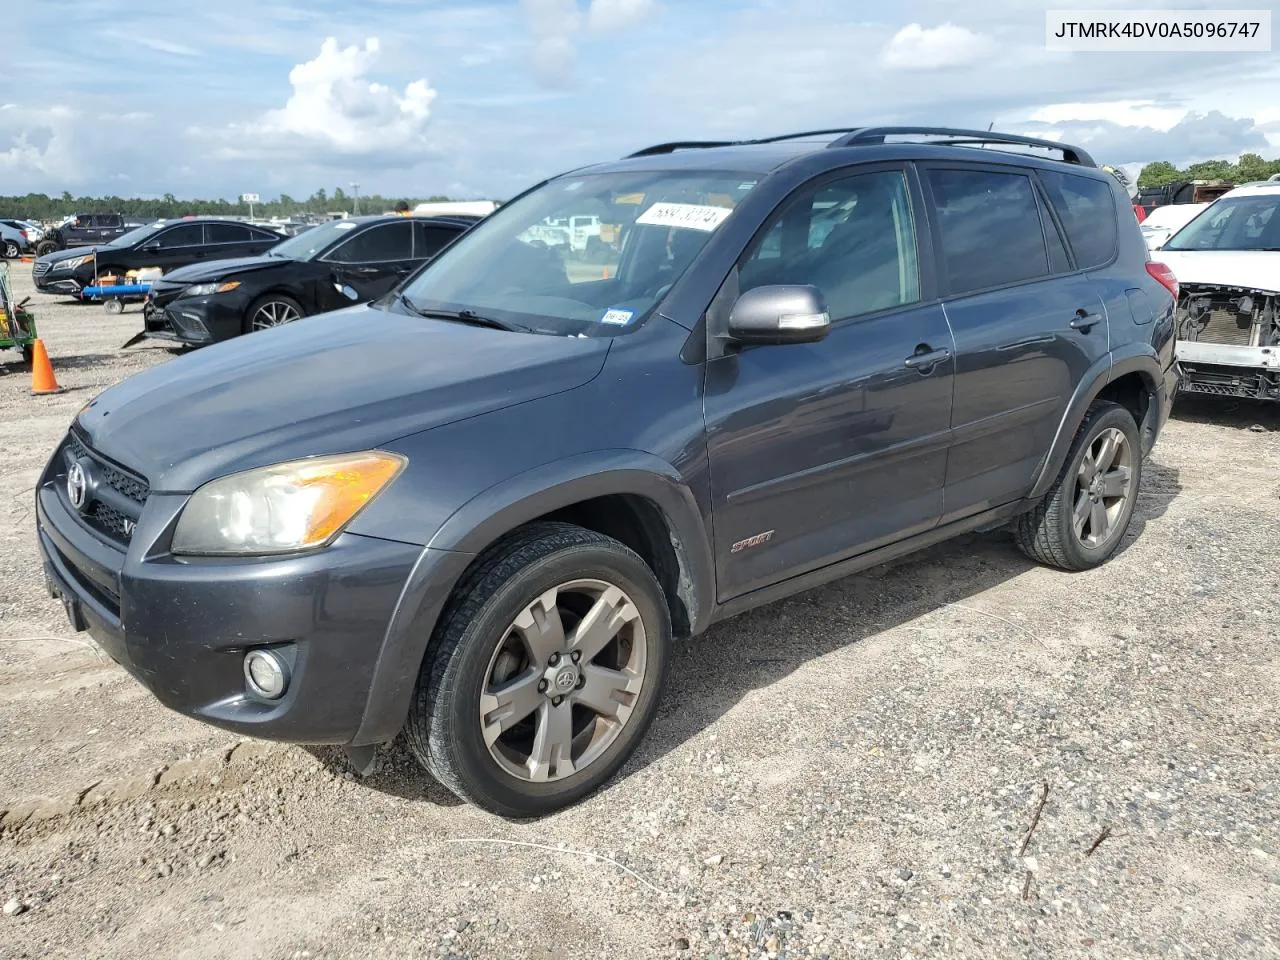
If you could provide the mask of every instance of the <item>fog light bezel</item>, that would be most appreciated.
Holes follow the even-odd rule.
[[[285,658],[278,652],[269,648],[255,648],[247,651],[243,659],[243,671],[247,690],[253,695],[267,701],[278,701],[284,696],[288,689],[290,678],[289,666]],[[252,674],[251,665],[260,659],[271,666],[279,679],[278,690],[272,691],[261,686]]]

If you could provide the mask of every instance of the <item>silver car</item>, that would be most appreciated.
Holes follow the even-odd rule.
[[[31,242],[25,228],[13,225],[13,221],[2,220],[0,224],[0,257],[7,259],[16,259],[31,246]]]

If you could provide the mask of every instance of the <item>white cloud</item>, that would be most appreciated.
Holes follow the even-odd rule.
[[[592,0],[588,13],[588,23],[592,30],[603,32],[625,29],[641,22],[650,16],[655,8],[655,0]]]
[[[990,38],[958,25],[947,23],[931,28],[923,28],[919,23],[912,23],[899,30],[891,39],[882,53],[881,62],[890,69],[919,71],[959,67],[975,63],[990,53],[995,45]]]
[[[304,140],[311,148],[344,155],[358,155],[401,152],[422,145],[436,92],[424,78],[409,83],[401,94],[387,86],[366,79],[379,56],[380,44],[377,38],[368,38],[362,46],[339,47],[336,38],[325,39],[316,58],[293,67],[288,77],[294,91],[282,109],[270,110],[253,123],[232,130],[234,135],[262,138],[268,141]]]
[[[584,19],[578,0],[521,0],[532,36],[530,64],[536,78],[544,85],[562,87],[572,83],[577,55],[575,43],[582,30]],[[603,34],[635,26],[651,15],[656,8],[655,0],[590,0],[586,13],[586,24],[592,33]]]
[[[1102,121],[1125,126],[1137,126],[1166,131],[1177,125],[1190,112],[1184,107],[1162,106],[1151,100],[1117,100],[1108,102],[1055,104],[1043,107],[1033,112],[1030,119],[1034,121],[1051,124],[1073,121]]]

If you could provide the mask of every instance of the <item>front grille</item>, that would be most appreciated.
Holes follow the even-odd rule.
[[[64,466],[59,477],[60,496],[66,501],[68,509],[92,529],[125,546],[131,541],[134,527],[150,494],[148,481],[129,472],[92,450],[76,432],[70,432],[64,448]],[[72,504],[67,490],[66,477],[71,464],[79,460],[85,460],[90,464],[98,485],[92,499],[80,511]],[[115,492],[105,494],[104,488]]]
[[[88,458],[93,460],[102,479],[114,489],[140,505],[145,504],[150,492],[146,481],[126,473],[90,450],[76,434],[72,433],[69,437],[69,446],[75,458]]]
[[[33,265],[33,277],[39,278],[48,273],[51,268],[51,263],[38,261]]]

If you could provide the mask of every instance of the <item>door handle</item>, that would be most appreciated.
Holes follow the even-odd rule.
[[[1083,309],[1079,309],[1069,325],[1072,329],[1076,329],[1086,333],[1095,325],[1101,322],[1103,318],[1101,313],[1089,313]]]
[[[905,359],[904,365],[910,369],[925,370],[950,357],[951,353],[947,348],[933,349],[923,343],[917,349],[916,353]]]

